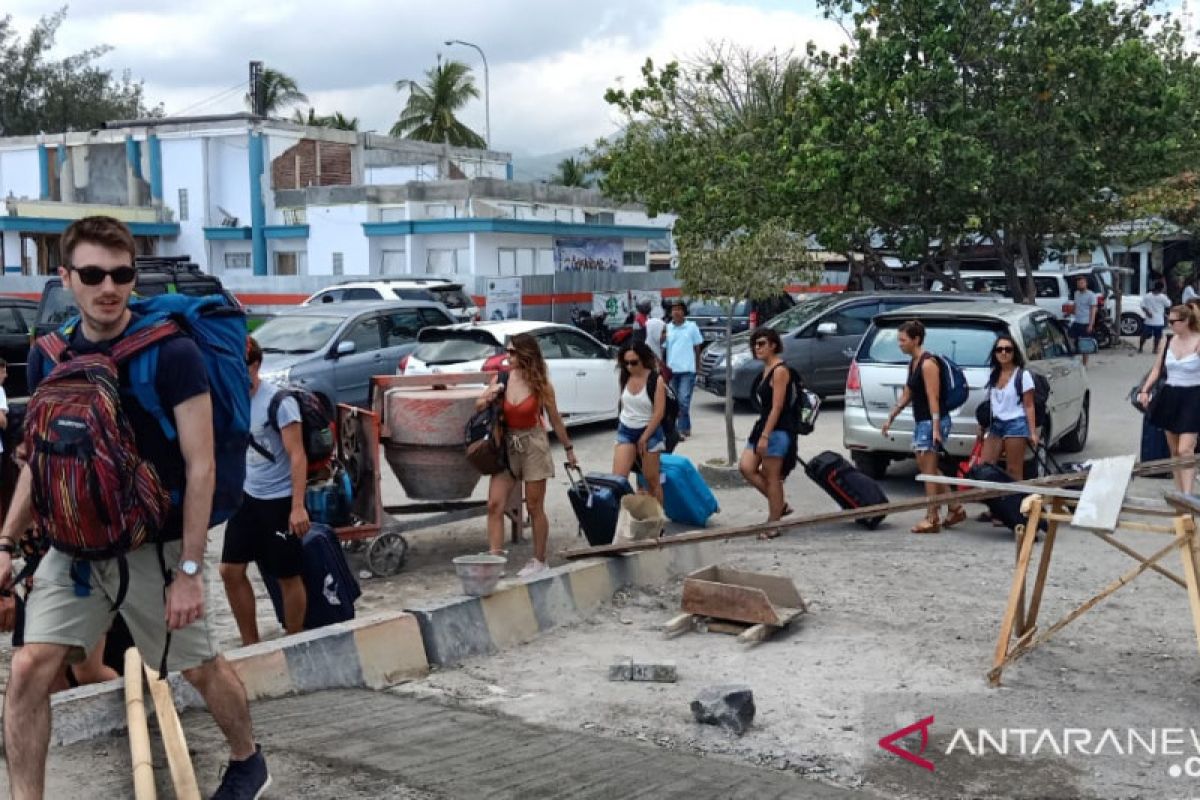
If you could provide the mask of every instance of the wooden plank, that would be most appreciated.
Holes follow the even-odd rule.
[[[1132,549],[1112,536],[1101,531],[1091,531],[1091,533],[1125,554],[1141,562],[1146,562],[1147,557],[1139,552]],[[1156,563],[1151,565],[1151,569],[1186,589],[1188,584],[1176,574]]]
[[[177,800],[200,800],[201,797],[185,736],[174,702],[169,683],[161,678],[147,666],[143,666],[153,700],[174,789]]]
[[[1187,537],[1181,552],[1184,572],[1187,584],[1187,591],[1198,647],[1200,647],[1200,545],[1197,541],[1195,524],[1190,517],[1180,517],[1177,521],[1179,531]]]
[[[754,644],[762,642],[772,634],[777,628],[762,624],[757,624],[746,629],[737,637],[740,644]]]
[[[1164,494],[1166,502],[1179,510],[1195,515],[1200,515],[1200,496],[1182,493],[1175,491]]]
[[[803,527],[853,521],[862,518],[927,509],[928,500],[923,498],[894,502],[855,509],[838,511],[806,516],[795,516],[772,522],[710,530],[704,529],[688,533],[649,540],[562,550],[559,555],[567,560],[604,555],[610,555],[696,542],[715,541],[755,536],[767,530],[786,532]],[[1175,467],[1196,465],[1200,460],[1200,453],[1189,456],[1146,462],[1135,469],[1136,474],[1151,474]],[[1086,473],[1071,473],[1043,478],[1025,483],[1045,487],[1057,487],[1081,485],[1086,481]],[[954,502],[977,502],[1011,493],[1011,490],[971,489],[954,495]]]
[[[1009,644],[1020,612],[1023,619],[1023,611],[1020,607],[1023,602],[1029,564],[1041,515],[1042,502],[1039,496],[1034,495],[1034,501],[1028,517],[1025,536],[1023,538],[1004,615],[994,655],[994,671],[1001,669],[1009,652]],[[998,682],[999,674],[993,681]]]
[[[1081,496],[1082,492],[1078,490],[1052,488],[1028,482],[1008,482],[990,481],[938,475],[919,474],[915,478],[918,482],[1001,491],[1004,494],[1023,494],[1027,495],[1038,494],[1048,497],[1055,497],[1071,499],[1077,499]]]
[[[740,636],[746,630],[751,626],[740,623],[721,620],[710,620],[705,624],[709,632]]]
[[[1116,529],[1122,504],[1131,479],[1136,456],[1126,455],[1093,460],[1082,494],[1076,505],[1072,522],[1073,526],[1089,530],[1102,530],[1111,532]]]
[[[803,606],[804,602],[791,579],[783,576],[743,571],[717,565],[711,568],[702,569],[688,575],[688,579],[696,579],[737,586],[743,586],[761,589],[773,606],[780,606],[793,608]]]
[[[692,614],[753,624],[762,623],[779,626],[780,622],[773,606],[762,589],[688,578],[684,580],[681,609]]]
[[[142,677],[142,660],[137,648],[129,648],[125,654],[125,679],[124,683],[128,733],[132,765],[132,777],[135,800],[156,800],[156,789],[144,699]]]
[[[1050,563],[1060,523],[1056,520],[1051,520],[1048,524],[1045,538],[1040,556],[1034,584],[1034,591],[1026,612],[1023,628],[1025,636],[1029,636],[1036,627],[1042,601]],[[1051,507],[1058,511],[1063,505],[1063,500],[1054,500]]]
[[[689,613],[682,613],[674,617],[664,624],[663,631],[665,638],[674,638],[692,629],[694,624],[694,616]]]

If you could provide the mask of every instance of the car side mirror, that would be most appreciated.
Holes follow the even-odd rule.
[[[340,341],[337,345],[334,352],[334,357],[338,357],[354,353],[356,350],[356,344],[352,341]]]
[[[1098,353],[1098,343],[1096,339],[1089,337],[1080,337],[1078,341],[1077,349],[1079,354],[1084,355],[1092,355]]]
[[[816,331],[818,337],[833,336],[837,335],[838,331],[837,323],[833,322],[823,322],[818,325]]]

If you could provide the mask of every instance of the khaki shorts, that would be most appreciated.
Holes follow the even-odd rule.
[[[108,630],[118,609],[113,606],[119,588],[119,569],[116,559],[90,562],[90,593],[84,597],[77,596],[74,581],[70,574],[71,557],[51,548],[43,558],[35,573],[26,608],[25,642],[66,645],[70,648],[67,658],[69,663],[80,662]],[[161,661],[167,632],[162,571],[155,544],[148,543],[125,556],[129,570],[129,587],[120,611],[147,666],[157,669]],[[206,618],[201,618],[185,628],[172,632],[168,657],[168,671],[178,671],[195,667],[215,657],[216,652]],[[165,562],[172,570],[181,558],[182,541],[172,541],[163,546]],[[211,594],[207,593],[206,611],[211,606]]]
[[[506,435],[506,446],[510,471],[516,480],[526,482],[545,480],[553,477],[555,473],[548,435],[542,427],[509,432]]]

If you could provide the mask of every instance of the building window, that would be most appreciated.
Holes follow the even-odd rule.
[[[647,265],[647,255],[645,251],[624,251],[623,256],[623,265],[627,267],[642,267]]]
[[[181,222],[189,220],[188,190],[185,187],[178,190],[178,217]]]
[[[535,273],[539,275],[553,275],[555,272],[554,255],[554,250],[550,248],[542,248],[537,251],[537,264]]]
[[[344,274],[344,254],[341,252],[334,252],[332,255],[332,275],[340,276]]]
[[[607,225],[611,225],[615,224],[615,214],[612,212],[585,212],[584,217],[585,224]]]
[[[430,204],[426,204],[425,209],[426,218],[434,219],[456,218],[456,205],[440,203],[436,204]]]
[[[457,272],[457,251],[452,249],[428,249],[427,254],[426,272],[430,274],[451,274]]]
[[[300,274],[300,254],[295,252],[275,252],[275,275],[281,275],[294,276]]]
[[[383,250],[381,253],[381,274],[385,275],[398,274],[403,274],[407,272],[406,250]]]
[[[252,265],[251,258],[251,254],[247,252],[227,252],[224,256],[225,269],[230,270],[251,269]]]
[[[407,212],[405,207],[402,206],[398,207],[385,207],[380,209],[380,222],[390,222],[405,221],[407,218]]]

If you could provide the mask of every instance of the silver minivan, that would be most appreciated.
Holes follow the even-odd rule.
[[[843,419],[844,444],[856,466],[873,477],[882,477],[891,461],[912,457],[911,442],[914,423],[910,406],[897,417],[886,438],[880,431],[907,384],[909,358],[898,349],[898,327],[908,320],[918,320],[926,326],[925,350],[947,356],[963,368],[970,391],[966,404],[951,413],[952,434],[945,446],[949,456],[968,457],[977,433],[976,408],[985,397],[990,372],[989,361],[994,342],[1001,333],[1012,337],[1022,352],[1027,368],[1048,378],[1051,390],[1048,402],[1049,430],[1042,432],[1042,440],[1065,451],[1078,453],[1085,447],[1088,435],[1090,399],[1086,372],[1060,322],[1042,308],[1021,304],[971,303],[936,303],[877,316],[861,341],[847,378]],[[1080,347],[1095,353],[1095,340],[1083,339]]]

